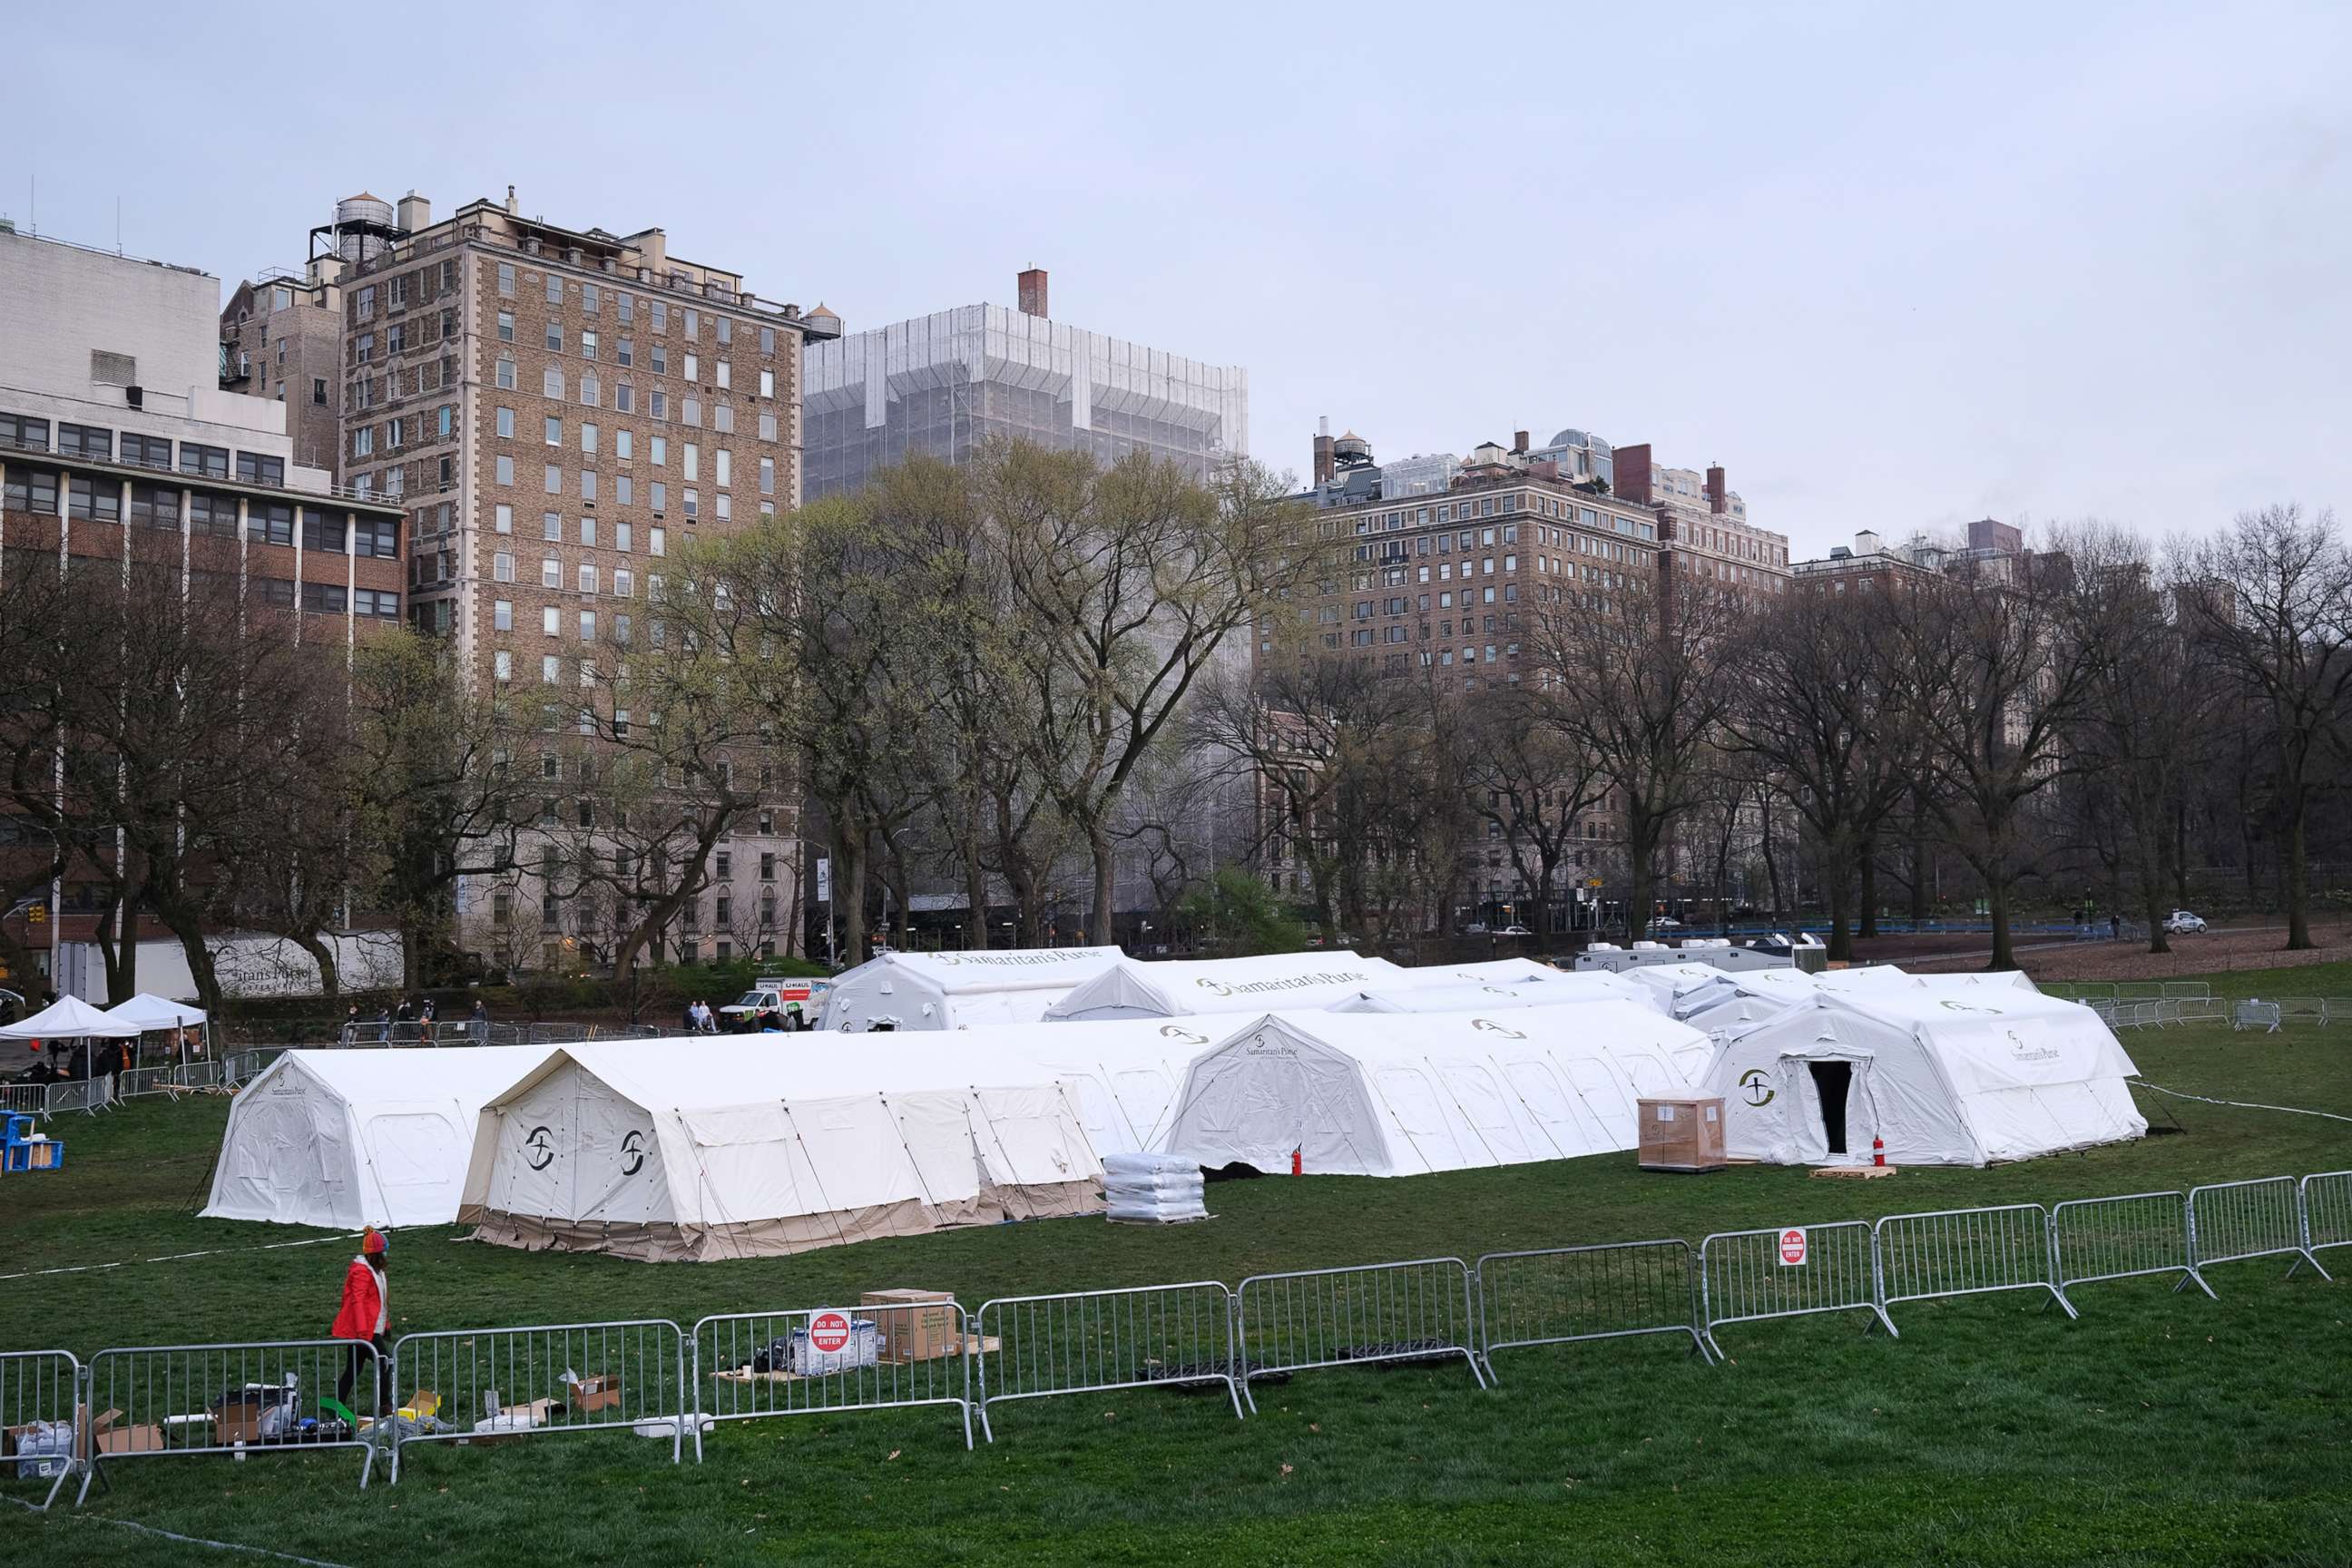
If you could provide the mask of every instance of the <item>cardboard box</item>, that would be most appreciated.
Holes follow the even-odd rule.
[[[621,1381],[616,1375],[604,1374],[577,1379],[576,1383],[566,1384],[566,1402],[570,1409],[577,1413],[589,1413],[618,1407],[622,1402]]]
[[[866,1292],[859,1303],[879,1328],[879,1360],[887,1363],[907,1363],[948,1358],[957,1353],[960,1344],[953,1293],[902,1289]]]
[[[98,1454],[161,1451],[165,1447],[164,1433],[160,1426],[149,1424],[119,1425],[123,1412],[110,1407],[89,1420],[90,1444]]]
[[[1644,1170],[1695,1172],[1722,1169],[1727,1165],[1723,1103],[1719,1098],[1654,1099],[1637,1100],[1638,1163]]]
[[[260,1442],[263,1414],[282,1403],[283,1395],[279,1391],[255,1389],[226,1394],[208,1408],[214,1422],[214,1442],[226,1447],[240,1442],[253,1444]]]

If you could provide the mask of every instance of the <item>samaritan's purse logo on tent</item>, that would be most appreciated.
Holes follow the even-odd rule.
[[[1173,1024],[1162,1026],[1158,1032],[1160,1037],[1189,1044],[1208,1044],[1207,1037],[1197,1034]]]
[[[530,1129],[524,1141],[525,1147],[530,1151],[526,1161],[532,1170],[543,1170],[551,1163],[554,1153],[551,1144],[551,1128],[541,1125]]]
[[[1751,1068],[1741,1075],[1738,1081],[1744,1093],[1745,1101],[1753,1107],[1762,1107],[1771,1102],[1777,1091],[1769,1085],[1768,1074],[1761,1068]]]
[[[1944,999],[1939,1002],[1940,1006],[1948,1010],[1968,1013],[1979,1013],[2000,1016],[2000,1010],[1994,1007],[1977,1005],[1948,999]]]
[[[1471,1021],[1475,1030],[1496,1033],[1512,1039],[1524,1040],[1528,1037],[1522,1032],[1511,1029],[1491,1019],[1477,1017]]]
[[[2013,1059],[2021,1062],[2049,1061],[2060,1059],[2062,1052],[2053,1046],[2031,1047],[2014,1029],[2003,1031],[2011,1046]]]
[[[620,1147],[624,1156],[623,1172],[624,1175],[634,1175],[643,1168],[645,1158],[643,1148],[643,1131],[633,1130],[623,1138]]]
[[[1232,993],[1229,987],[1213,978],[1201,977],[1196,979],[1195,985],[1220,996],[1230,996]]]

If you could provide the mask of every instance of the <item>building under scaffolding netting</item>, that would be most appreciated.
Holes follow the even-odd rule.
[[[1018,310],[978,303],[806,346],[803,363],[803,494],[807,499],[856,490],[877,469],[917,453],[962,464],[992,437],[1024,439],[1053,449],[1087,451],[1106,464],[1139,449],[1204,476],[1220,458],[1247,454],[1247,377],[1242,367],[1214,365],[1053,321],[1047,316],[1045,274],[1036,268],[1020,275]]]

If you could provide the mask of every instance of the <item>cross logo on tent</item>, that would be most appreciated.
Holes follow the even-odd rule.
[[[1769,1085],[1766,1072],[1760,1068],[1753,1068],[1741,1075],[1738,1082],[1744,1090],[1746,1102],[1754,1107],[1761,1107],[1771,1102],[1777,1093]]]
[[[642,1131],[633,1130],[625,1136],[620,1146],[625,1159],[623,1168],[624,1175],[634,1175],[641,1170],[645,1162]]]
[[[543,1124],[531,1129],[523,1142],[530,1152],[526,1161],[532,1170],[543,1170],[551,1163],[553,1156],[550,1128]]]
[[[1207,1037],[1192,1032],[1179,1026],[1169,1025],[1161,1027],[1158,1032],[1161,1037],[1191,1044],[1208,1044]]]
[[[1222,997],[1230,996],[1232,993],[1229,987],[1213,978],[1202,977],[1196,980],[1196,985]]]
[[[1473,1018],[1472,1023],[1475,1030],[1497,1033],[1513,1039],[1523,1040],[1528,1037],[1524,1033],[1508,1028],[1493,1020],[1485,1018]]]

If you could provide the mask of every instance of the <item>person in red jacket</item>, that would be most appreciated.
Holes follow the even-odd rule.
[[[330,1331],[332,1338],[373,1344],[376,1357],[379,1402],[375,1415],[392,1409],[393,1376],[388,1341],[388,1241],[381,1232],[370,1226],[363,1232],[361,1252],[347,1268],[339,1310]],[[346,1366],[337,1384],[337,1401],[351,1409],[351,1395],[363,1358],[356,1342],[350,1348]]]

